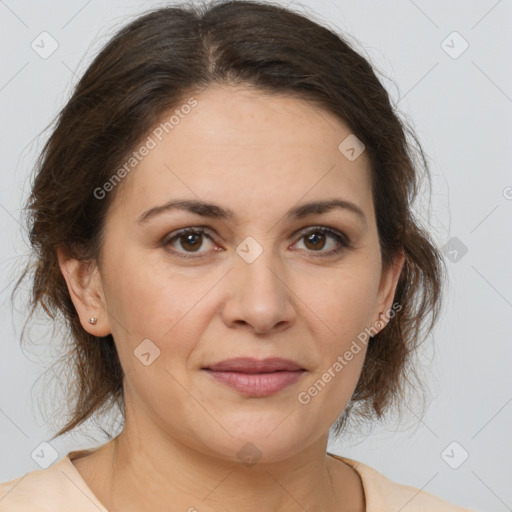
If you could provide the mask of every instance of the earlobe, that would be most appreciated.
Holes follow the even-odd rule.
[[[95,336],[102,337],[111,333],[106,312],[106,306],[102,288],[102,283],[97,266],[94,262],[86,261],[82,261],[71,257],[67,248],[59,247],[57,250],[57,254],[60,270],[66,282],[69,294],[77,312],[82,326],[87,332]]]
[[[379,292],[378,313],[378,317],[375,323],[380,332],[389,322],[389,316],[387,313],[392,307],[396,289],[405,261],[405,255],[402,250],[400,253],[396,255],[392,264],[382,276]]]

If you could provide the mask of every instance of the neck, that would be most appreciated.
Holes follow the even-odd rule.
[[[326,439],[289,459],[268,463],[247,464],[225,460],[196,451],[187,446],[175,442],[164,445],[152,442],[141,443],[124,430],[121,435],[112,442],[112,447],[110,495],[108,499],[110,511],[138,512],[144,510],[168,510],[170,503],[175,510],[216,512],[231,509],[241,512],[259,510],[272,512],[306,510],[341,511],[340,495],[347,495],[335,487],[330,470],[332,459],[325,454]]]

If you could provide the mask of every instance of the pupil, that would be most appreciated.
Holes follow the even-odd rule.
[[[189,235],[185,235],[186,244],[189,244],[189,241],[195,237],[197,237],[195,245],[192,241],[192,245],[196,246],[191,248],[196,249],[198,249],[200,245],[200,243],[197,243],[197,239],[202,235],[196,234],[187,234]]]
[[[313,241],[313,245],[318,242],[318,241],[324,237],[324,234],[313,233],[306,237],[307,243],[309,243],[312,239]],[[315,248],[323,248],[323,243],[321,247],[312,247]]]
[[[318,242],[323,241],[325,234],[312,233],[306,237],[306,244],[312,244],[313,249],[323,248],[323,244],[319,247],[317,247]],[[194,250],[197,250],[200,246],[199,240],[200,234],[189,234],[184,236],[185,240],[185,244]],[[193,242],[195,238],[195,243]]]

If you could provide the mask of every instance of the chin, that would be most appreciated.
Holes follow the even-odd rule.
[[[258,462],[278,462],[293,456],[308,444],[308,440],[304,438],[304,431],[296,432],[286,428],[282,422],[284,417],[281,415],[278,420],[271,423],[260,422],[259,426],[254,424],[248,424],[244,427],[234,430],[223,424],[229,434],[224,431],[221,433],[217,431],[214,439],[211,435],[203,437],[203,449],[207,449],[208,453],[215,457],[234,462],[242,462],[249,465]]]

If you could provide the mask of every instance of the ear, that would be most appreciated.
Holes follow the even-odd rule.
[[[387,270],[382,273],[377,299],[374,324],[381,330],[386,326],[390,318],[389,311],[392,307],[396,289],[405,260],[405,255],[402,250],[395,257],[392,263]],[[397,309],[398,311],[403,308],[401,305]]]
[[[107,311],[105,298],[103,292],[103,286],[101,277],[96,262],[83,261],[70,257],[69,252],[66,248],[60,246],[57,250],[57,255],[60,269],[66,282],[71,299],[79,316],[82,327],[89,333],[98,337],[102,337],[111,333],[106,312]],[[96,323],[92,324],[88,321],[92,318],[96,318]]]

